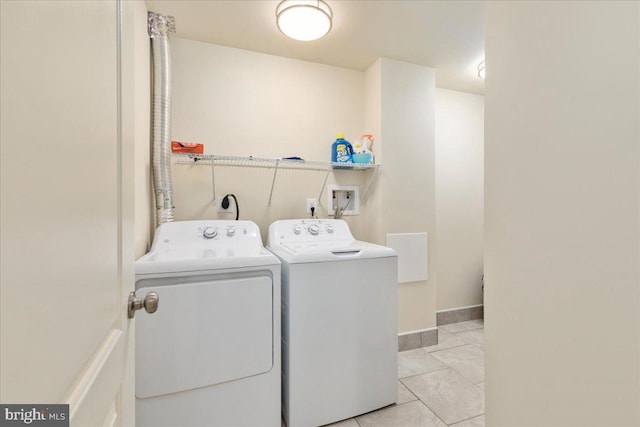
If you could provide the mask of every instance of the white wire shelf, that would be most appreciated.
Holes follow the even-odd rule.
[[[322,197],[329,174],[333,171],[358,171],[373,170],[364,190],[361,195],[361,199],[365,199],[371,185],[375,179],[380,165],[376,164],[350,164],[292,159],[262,158],[249,156],[249,157],[215,155],[209,154],[173,154],[175,164],[192,165],[206,165],[211,167],[213,196],[212,204],[216,205],[215,170],[217,166],[232,167],[244,167],[253,168],[274,169],[270,193],[268,201],[268,205],[272,204],[273,193],[275,185],[278,170],[302,170],[326,172],[326,174],[318,198],[321,204]]]
[[[355,163],[346,165],[342,163],[288,159],[268,158],[252,157],[228,156],[205,154],[172,154],[176,159],[175,163],[182,164],[198,164],[209,165],[213,163],[217,166],[231,166],[240,167],[263,168],[295,169],[300,170],[326,171],[331,169],[346,170],[361,170],[374,169],[380,166],[376,164],[361,164]]]

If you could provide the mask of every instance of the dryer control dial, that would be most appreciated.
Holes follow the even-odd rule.
[[[229,226],[226,231],[227,236],[231,237],[234,236],[236,230],[235,227]]]
[[[217,229],[216,229],[213,227],[206,227],[203,232],[203,236],[208,239],[211,239],[217,236]]]
[[[294,234],[299,235],[301,231],[301,230],[300,226],[296,225],[293,228]]]
[[[309,233],[314,236],[319,234],[319,226],[314,224],[313,224],[308,227],[308,228]]]
[[[332,226],[331,225],[327,225],[326,227],[326,231],[329,233],[333,233],[334,230]]]

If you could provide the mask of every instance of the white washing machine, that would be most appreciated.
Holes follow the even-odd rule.
[[[180,426],[281,426],[280,396],[281,372],[280,345],[280,261],[263,247],[258,226],[251,221],[185,221],[163,224],[157,229],[151,251],[136,262],[136,295],[142,299],[150,290],[159,294],[159,308],[151,315],[144,313],[136,315],[136,423],[137,427]]]
[[[355,416],[395,403],[397,396],[397,254],[390,248],[354,240],[347,224],[341,220],[286,220],[274,222],[269,228],[268,247],[282,262],[282,336],[283,414],[288,427],[319,426]]]

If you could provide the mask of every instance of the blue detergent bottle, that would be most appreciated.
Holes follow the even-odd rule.
[[[341,132],[336,134],[336,139],[332,145],[331,161],[339,163],[353,163],[353,147],[349,142],[344,139],[344,133]]]

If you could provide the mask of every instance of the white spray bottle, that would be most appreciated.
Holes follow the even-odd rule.
[[[372,151],[371,152],[374,139],[372,135],[370,134],[366,134],[361,136],[362,144],[362,153],[369,154],[370,156],[370,160],[368,163],[372,164],[376,162],[374,162],[374,157]]]

